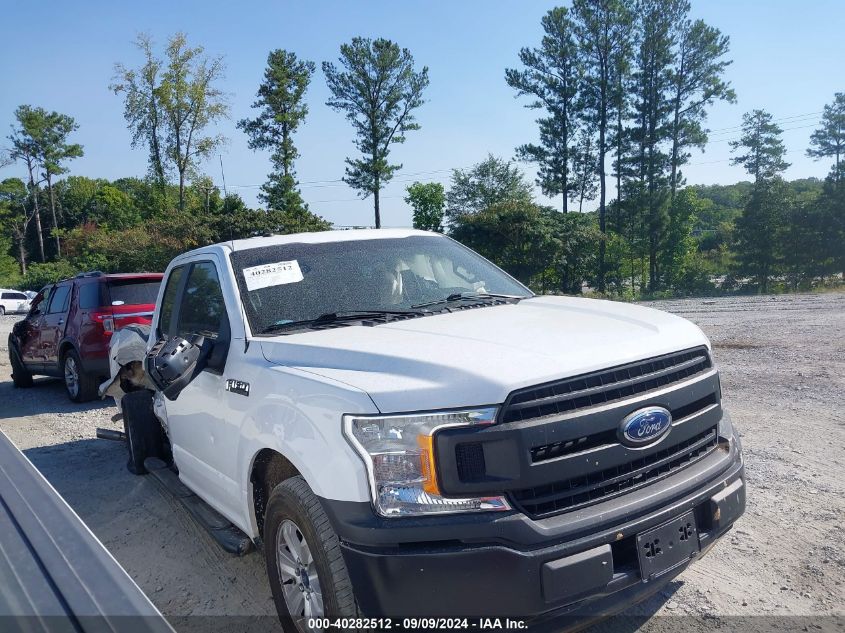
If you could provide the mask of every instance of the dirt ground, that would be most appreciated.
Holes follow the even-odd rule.
[[[678,629],[841,630],[842,620],[818,616],[845,616],[845,315],[845,294],[666,301],[649,305],[684,316],[699,324],[714,344],[715,359],[721,369],[724,401],[742,435],[748,480],[748,509],[733,531],[706,556],[655,597],[627,612],[624,618],[600,624],[598,630],[670,631]],[[16,317],[0,317],[0,427],[44,474],[178,630],[272,630],[278,626],[270,617],[275,613],[261,556],[254,553],[240,559],[227,556],[174,500],[162,493],[150,478],[133,476],[125,469],[125,448],[119,443],[95,439],[95,427],[119,428],[110,418],[116,411],[109,401],[78,405],[68,401],[58,380],[38,379],[33,389],[13,389],[6,348],[7,334]],[[238,620],[195,616],[248,615]]]

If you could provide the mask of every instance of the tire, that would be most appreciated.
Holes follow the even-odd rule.
[[[69,398],[73,401],[79,403],[91,401],[97,397],[97,377],[88,373],[83,370],[81,361],[78,354],[75,350],[71,349],[67,351],[62,360],[62,373],[64,377],[65,387]]]
[[[269,496],[264,523],[264,549],[267,571],[276,608],[284,630],[289,633],[307,631],[307,617],[357,617],[358,613],[352,587],[341,551],[339,541],[318,499],[301,476],[296,476],[277,485]],[[305,611],[306,606],[314,607],[310,611]],[[296,603],[302,603],[297,610]]]
[[[128,456],[127,469],[135,475],[143,475],[147,473],[143,461],[148,457],[164,457],[165,436],[162,427],[153,410],[153,395],[151,391],[144,390],[128,393],[121,398],[121,404]]]
[[[6,313],[5,308],[4,306],[0,305],[0,316],[5,316]]]
[[[33,384],[33,375],[25,367],[16,350],[13,342],[10,336],[8,345],[10,364],[12,368],[12,375],[13,383],[16,388],[30,388]]]

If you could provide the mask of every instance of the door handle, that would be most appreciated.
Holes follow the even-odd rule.
[[[64,324],[64,320],[62,317],[60,320],[59,318],[58,325],[60,325]]]

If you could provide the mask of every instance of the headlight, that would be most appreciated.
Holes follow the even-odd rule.
[[[457,411],[434,412],[405,415],[367,416],[346,415],[343,419],[343,432],[366,463],[374,506],[380,515],[388,517],[482,511],[501,511],[511,509],[504,497],[450,498],[442,496],[437,480],[434,447],[434,434],[442,428],[491,424],[495,421],[496,408],[485,408]]]

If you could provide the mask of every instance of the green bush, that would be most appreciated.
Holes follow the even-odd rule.
[[[20,289],[39,291],[44,286],[51,283],[74,276],[80,271],[77,267],[66,260],[60,260],[55,262],[39,263],[34,263],[28,266],[27,273],[22,279],[17,286]]]
[[[0,253],[0,287],[7,288],[16,288],[21,281],[21,276],[19,270],[19,266],[16,260],[12,257],[4,252]]]

